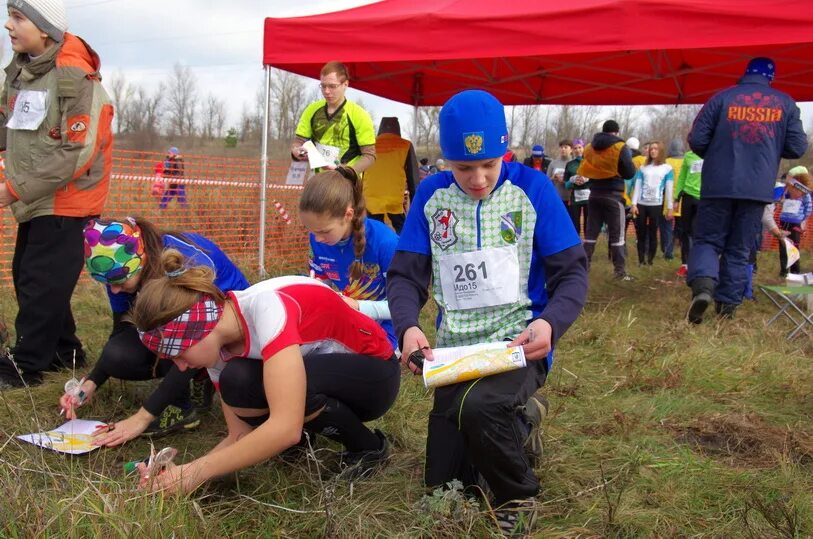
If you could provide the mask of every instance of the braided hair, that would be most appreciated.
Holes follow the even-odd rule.
[[[348,208],[353,208],[353,216],[351,222],[351,228],[353,236],[354,261],[349,270],[351,279],[358,280],[362,274],[362,257],[366,247],[366,233],[365,229],[366,205],[363,193],[363,183],[356,173],[351,167],[341,166],[336,169],[319,173],[307,181],[299,202],[299,211],[340,219],[344,217]]]

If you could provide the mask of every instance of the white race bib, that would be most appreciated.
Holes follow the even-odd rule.
[[[451,254],[439,257],[441,285],[443,293],[443,298],[449,310],[462,310],[498,306],[517,302],[519,298],[519,266],[517,250],[515,246],[498,247],[457,254]]]
[[[286,178],[286,185],[303,185],[306,178],[310,171],[308,161],[292,161]]]
[[[335,146],[327,145],[316,142],[315,145],[317,149],[327,161],[337,166],[341,164],[340,161],[340,148]]]
[[[32,131],[37,130],[45,118],[48,110],[48,92],[45,90],[22,90],[17,94],[11,118],[7,121],[7,128],[18,130],[27,130]]]
[[[802,203],[802,199],[785,199],[783,202],[783,208],[781,212],[791,214],[796,214],[800,212]]]
[[[703,160],[698,160],[693,162],[692,162],[690,166],[690,172],[694,174],[697,173],[701,173],[702,170]]]
[[[575,202],[583,202],[588,200],[590,195],[590,189],[579,189],[573,191],[574,197]]]

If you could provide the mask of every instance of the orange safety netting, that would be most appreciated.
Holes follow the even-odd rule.
[[[162,228],[200,233],[218,244],[234,261],[250,274],[255,274],[259,266],[259,205],[260,160],[246,159],[183,154],[185,172],[179,188],[172,189],[169,185],[174,180],[156,175],[166,155],[161,153],[115,150],[110,193],[104,215],[120,217],[134,215],[149,219]],[[306,232],[299,222],[297,209],[301,187],[285,185],[289,161],[269,161],[266,216],[265,266],[269,273],[307,273],[308,244]],[[14,249],[17,225],[9,209],[0,212],[0,288],[11,286],[11,262]],[[813,219],[802,238],[802,249],[813,249]],[[763,250],[777,250],[777,239],[766,233],[763,244]],[[630,226],[627,238],[634,239],[634,228]]]
[[[148,219],[162,228],[200,233],[218,244],[238,265],[251,274],[256,273],[259,265],[259,208],[260,160],[192,155],[183,155],[185,175],[178,183],[184,188],[170,188],[170,182],[175,182],[175,178],[161,178],[156,173],[166,156],[161,153],[115,150],[110,192],[103,215],[119,217],[134,215]],[[285,271],[306,274],[308,253],[307,233],[299,222],[297,208],[302,186],[285,185],[289,162],[283,161],[269,161],[266,216],[265,265],[269,272]],[[0,212],[0,287],[11,287],[11,264],[15,243],[17,224],[8,208]]]

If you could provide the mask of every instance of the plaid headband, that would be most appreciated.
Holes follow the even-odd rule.
[[[139,331],[139,335],[143,344],[160,358],[169,359],[176,357],[206,337],[214,328],[219,320],[223,310],[222,305],[218,305],[210,296],[203,296],[186,311],[174,319],[163,325],[147,331]]]
[[[787,183],[791,186],[796,188],[800,191],[805,194],[810,194],[812,190],[804,184],[800,182],[794,178],[790,178]]]

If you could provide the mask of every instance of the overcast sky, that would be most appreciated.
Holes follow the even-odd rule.
[[[201,99],[211,92],[227,101],[229,113],[228,125],[237,125],[244,102],[253,104],[256,91],[263,85],[262,52],[262,34],[264,18],[270,16],[280,17],[299,16],[339,10],[371,3],[375,0],[166,0],[65,0],[69,31],[84,38],[101,56],[103,77],[108,81],[114,73],[120,72],[132,83],[142,84],[152,89],[169,76],[175,62],[190,66],[198,81]],[[353,99],[361,98],[377,118],[389,115],[400,116],[406,134],[412,115],[411,107],[350,89],[347,96]],[[805,104],[802,115],[806,125],[810,127],[813,117],[813,105]],[[4,31],[4,66],[10,60],[10,44]]]

